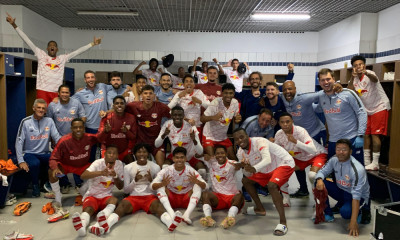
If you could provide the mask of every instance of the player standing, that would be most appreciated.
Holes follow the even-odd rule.
[[[219,69],[220,75],[225,75],[228,83],[232,83],[235,87],[235,91],[240,93],[241,92],[242,92],[243,83],[243,79],[248,78],[249,78],[249,76],[252,72],[246,62],[244,62],[245,67],[246,66],[247,70],[244,74],[238,73],[239,61],[238,59],[232,59],[227,63],[229,64],[221,66],[218,61],[216,62]],[[224,67],[232,67],[232,70],[223,68]]]
[[[222,86],[217,84],[216,82],[218,78],[218,71],[216,67],[212,66],[211,66],[207,68],[207,83],[201,84],[196,84],[194,89],[198,89],[202,91],[210,102],[216,98],[221,96],[222,90]]]
[[[201,71],[196,71],[196,67],[197,65],[202,59],[203,58],[199,57],[198,58],[194,60],[194,65],[193,63],[191,75],[194,77],[196,76],[198,80],[198,84],[204,84],[208,83],[207,71],[208,67],[208,62],[204,62],[202,63],[202,67]]]
[[[146,62],[144,61],[142,62],[134,69],[133,74],[138,75],[142,75],[146,77],[147,79],[147,83],[148,85],[157,86],[159,85],[159,81],[160,79],[161,73],[157,71],[157,68],[159,64],[158,60],[154,58],[151,58],[149,62],[149,69],[139,70],[141,67],[142,66],[146,64]]]

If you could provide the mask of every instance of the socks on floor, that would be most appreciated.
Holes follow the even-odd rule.
[[[231,206],[231,207],[228,212],[228,217],[232,217],[234,218],[238,212],[240,210],[235,206]]]
[[[89,223],[90,219],[90,215],[88,213],[84,212],[80,215],[80,214],[76,212],[72,216],[73,225],[75,229],[80,237],[86,236],[86,228]]]
[[[61,201],[62,195],[60,190],[59,179],[58,181],[54,183],[50,183],[52,188],[53,193],[54,191],[55,197],[55,201],[60,203],[61,205]]]
[[[175,213],[172,208],[169,201],[168,197],[165,191],[165,187],[164,187],[157,189],[157,195],[160,201],[172,219],[175,217]]]
[[[111,213],[113,213],[116,207],[114,204],[108,204],[102,211],[106,217],[109,217]]]
[[[189,202],[189,204],[185,212],[182,217],[187,224],[191,225],[190,215],[193,211],[197,204],[200,198],[201,193],[201,189],[200,186],[196,185],[194,185],[193,190],[193,192]]]
[[[206,217],[211,217],[212,209],[210,205],[209,204],[205,204],[203,205],[203,209],[205,216]]]

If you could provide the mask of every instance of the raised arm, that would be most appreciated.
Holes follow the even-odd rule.
[[[96,38],[94,35],[94,41],[74,51],[68,54],[67,55],[68,60],[69,60],[86,51],[92,47],[101,43],[101,39],[104,37]]]
[[[134,69],[133,74],[139,75],[144,73],[140,70],[139,70],[142,66],[146,64],[146,63],[147,62],[143,61]]]
[[[219,75],[224,75],[224,71],[222,67],[219,63],[217,59],[215,58],[214,57],[213,62],[215,62],[217,64],[219,71]]]
[[[14,28],[19,35],[27,44],[35,53],[36,55],[37,48],[34,44],[28,37],[25,33],[21,31],[15,23],[16,18],[12,18],[11,15],[10,15],[6,12],[7,16],[8,15],[6,19]]]
[[[197,76],[196,69],[197,65],[202,59],[203,58],[199,57],[198,58],[194,60],[194,63],[192,67],[191,75],[194,77],[196,74]]]
[[[292,63],[290,63],[287,65],[288,69],[288,75],[287,75],[285,80],[287,81],[289,80],[293,80],[295,72],[294,74],[294,64]]]

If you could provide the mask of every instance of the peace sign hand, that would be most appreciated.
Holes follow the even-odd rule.
[[[104,128],[105,132],[106,133],[107,133],[111,131],[112,129],[111,125],[110,124],[108,119],[105,125],[105,130]]]
[[[165,130],[163,135],[162,136],[163,140],[164,139],[169,135],[170,131],[170,123],[167,128]]]
[[[150,168],[144,176],[145,179],[146,177],[148,181],[151,182],[153,181],[153,177],[152,179]]]
[[[170,182],[172,178],[172,177],[167,176],[169,175],[164,175],[163,178],[162,183],[165,188],[169,183],[170,185]]]

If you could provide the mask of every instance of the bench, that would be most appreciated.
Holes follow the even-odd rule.
[[[386,198],[386,197],[390,198],[390,202],[395,202],[400,201],[400,183],[397,182],[392,180],[388,177],[386,176],[380,175],[378,171],[369,171],[367,172],[368,178],[368,180],[370,184],[370,189],[371,197],[378,198]]]

